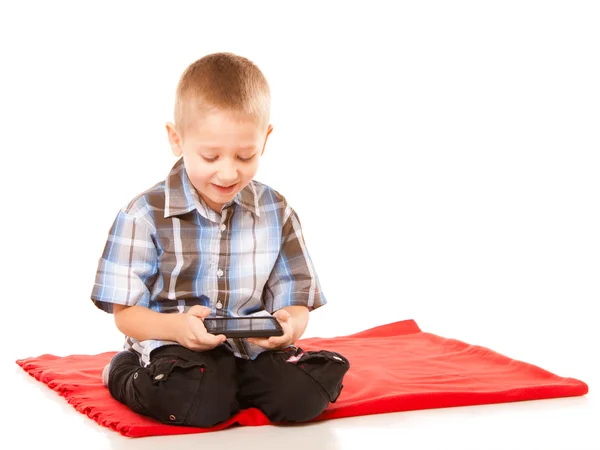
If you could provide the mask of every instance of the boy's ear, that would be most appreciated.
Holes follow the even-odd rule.
[[[268,139],[269,136],[273,130],[273,128],[272,124],[269,124],[268,129],[266,134],[265,139],[263,146],[263,148],[261,152],[261,157],[264,153],[265,147],[266,147],[266,143]]]
[[[174,124],[170,122],[166,122],[166,127],[168,138],[173,154],[178,157],[182,155],[182,144],[181,139],[178,133]]]

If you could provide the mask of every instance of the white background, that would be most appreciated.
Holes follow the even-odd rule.
[[[592,1],[352,2],[54,2],[3,2],[0,11],[0,143],[2,203],[2,363],[12,378],[3,388],[12,403],[2,408],[2,425],[29,442],[96,445],[100,448],[218,445],[238,439],[248,448],[270,447],[363,448],[392,438],[392,448],[600,448],[600,440],[591,427],[598,415],[599,341],[597,304],[600,292],[600,130],[600,6]],[[299,428],[240,429],[208,435],[130,441],[96,425],[13,364],[16,359],[43,354],[90,354],[119,349],[123,341],[110,316],[95,308],[89,299],[96,268],[110,226],[119,208],[140,192],[164,178],[175,161],[168,146],[164,124],[172,119],[175,86],[184,67],[207,53],[229,51],[249,57],[263,70],[272,88],[272,132],[256,178],[282,192],[300,215],[308,247],[330,304],[313,313],[306,336],[337,336],[398,320],[414,319],[423,330],[480,345],[590,384],[590,394],[582,398],[404,413],[341,420]]]

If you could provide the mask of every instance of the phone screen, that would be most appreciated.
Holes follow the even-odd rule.
[[[204,324],[208,332],[212,334],[223,334],[227,336],[238,336],[242,337],[259,336],[272,336],[281,335],[282,331],[281,327],[275,318],[271,317],[262,317],[233,318],[208,318],[204,319]]]

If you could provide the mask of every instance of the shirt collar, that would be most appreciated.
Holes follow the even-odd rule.
[[[166,178],[165,191],[165,218],[184,214],[196,209],[201,215],[210,220],[219,222],[217,213],[208,207],[200,197],[188,178],[183,159],[184,158],[180,158],[173,167]],[[255,183],[252,180],[248,185],[243,188],[225,207],[229,206],[233,201],[256,216],[260,216],[257,200],[257,196]]]

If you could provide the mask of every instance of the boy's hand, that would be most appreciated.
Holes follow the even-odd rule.
[[[247,338],[247,341],[269,350],[283,349],[294,343],[293,338],[294,331],[292,317],[287,311],[280,309],[273,314],[280,324],[284,333],[282,336],[272,336],[268,338]]]
[[[208,316],[211,312],[210,308],[196,305],[189,309],[187,313],[177,315],[179,320],[178,326],[176,332],[176,339],[179,344],[191,350],[198,351],[203,351],[210,350],[223,343],[227,338],[223,335],[215,335],[208,333],[203,323],[203,319]]]

